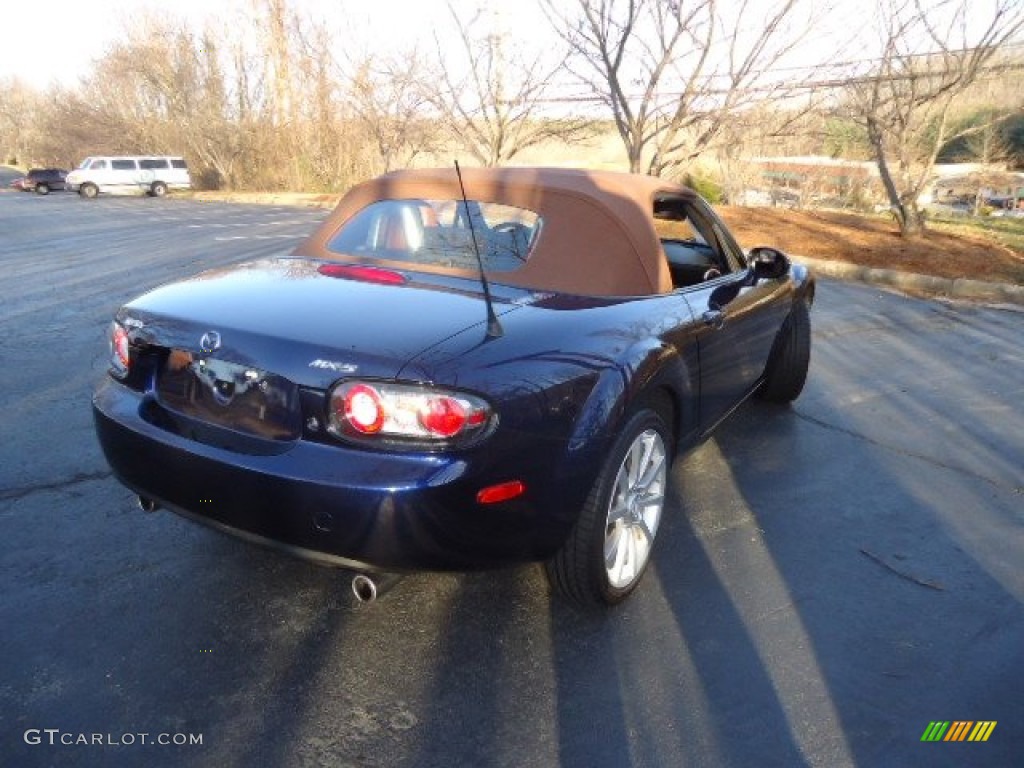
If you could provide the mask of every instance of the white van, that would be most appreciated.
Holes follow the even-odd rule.
[[[170,189],[190,189],[191,182],[185,160],[181,157],[171,156],[89,156],[67,176],[66,187],[86,198],[95,198],[99,193],[146,194],[162,198]]]

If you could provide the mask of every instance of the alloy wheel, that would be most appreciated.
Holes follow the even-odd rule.
[[[617,589],[627,588],[639,579],[649,559],[663,510],[667,475],[667,452],[661,435],[655,429],[647,429],[636,437],[625,455],[617,473],[610,498],[605,527],[604,556],[606,573],[610,585]]]

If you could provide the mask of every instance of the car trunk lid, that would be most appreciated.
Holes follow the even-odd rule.
[[[419,280],[415,273],[393,273],[403,278],[384,285],[368,274],[366,279],[349,279],[322,274],[323,262],[285,257],[210,271],[151,291],[122,308],[117,317],[137,346],[157,352],[153,385],[159,405],[193,424],[211,424],[272,441],[296,439],[302,431],[304,391],[324,392],[340,378],[394,379],[408,361],[425,350],[478,324],[483,337],[487,311],[477,285],[462,278]],[[499,315],[515,308],[511,304],[498,305]],[[190,426],[195,439],[205,439]]]

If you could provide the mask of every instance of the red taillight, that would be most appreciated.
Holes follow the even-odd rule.
[[[458,434],[466,425],[468,420],[465,408],[454,398],[446,396],[436,396],[428,399],[426,404],[419,414],[421,424],[429,432],[439,437],[448,438]]]
[[[370,266],[335,264],[323,264],[317,269],[320,274],[330,277],[344,278],[389,285],[404,285],[407,281],[407,277],[396,271]]]
[[[369,435],[379,433],[384,424],[386,415],[379,394],[373,388],[366,385],[359,384],[352,387],[346,392],[343,402],[345,420],[359,433]]]
[[[115,321],[111,327],[110,350],[110,358],[111,372],[122,379],[129,373],[131,364],[130,339],[126,330]]]
[[[502,483],[485,488],[479,491],[477,495],[477,501],[481,504],[491,504],[510,500],[519,496],[526,492],[525,484],[522,481],[516,480]]]
[[[486,402],[473,395],[438,389],[428,385],[367,381],[345,381],[338,384],[330,393],[329,431],[337,437],[345,438],[406,441],[412,444],[431,444],[440,446],[463,445],[486,432],[492,424],[492,411]]]

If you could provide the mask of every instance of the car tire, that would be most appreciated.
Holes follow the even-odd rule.
[[[150,194],[154,197],[160,198],[166,195],[167,191],[167,185],[163,182],[158,181],[151,184]]]
[[[50,190],[49,186],[45,183],[38,183],[35,188],[35,192],[40,195],[45,195],[49,194]]]
[[[664,507],[672,445],[665,419],[652,407],[640,407],[627,421],[613,445],[568,538],[556,555],[546,563],[546,572],[553,590],[575,603],[586,606],[613,605],[622,601],[637,588],[649,562]]]
[[[91,183],[86,183],[81,186],[78,193],[83,197],[89,199],[95,199],[98,195],[99,190],[97,186]]]
[[[808,306],[804,300],[798,300],[794,304],[774,342],[765,373],[764,382],[759,392],[760,399],[777,403],[787,403],[796,399],[801,393],[805,384],[810,361],[811,331]]]

